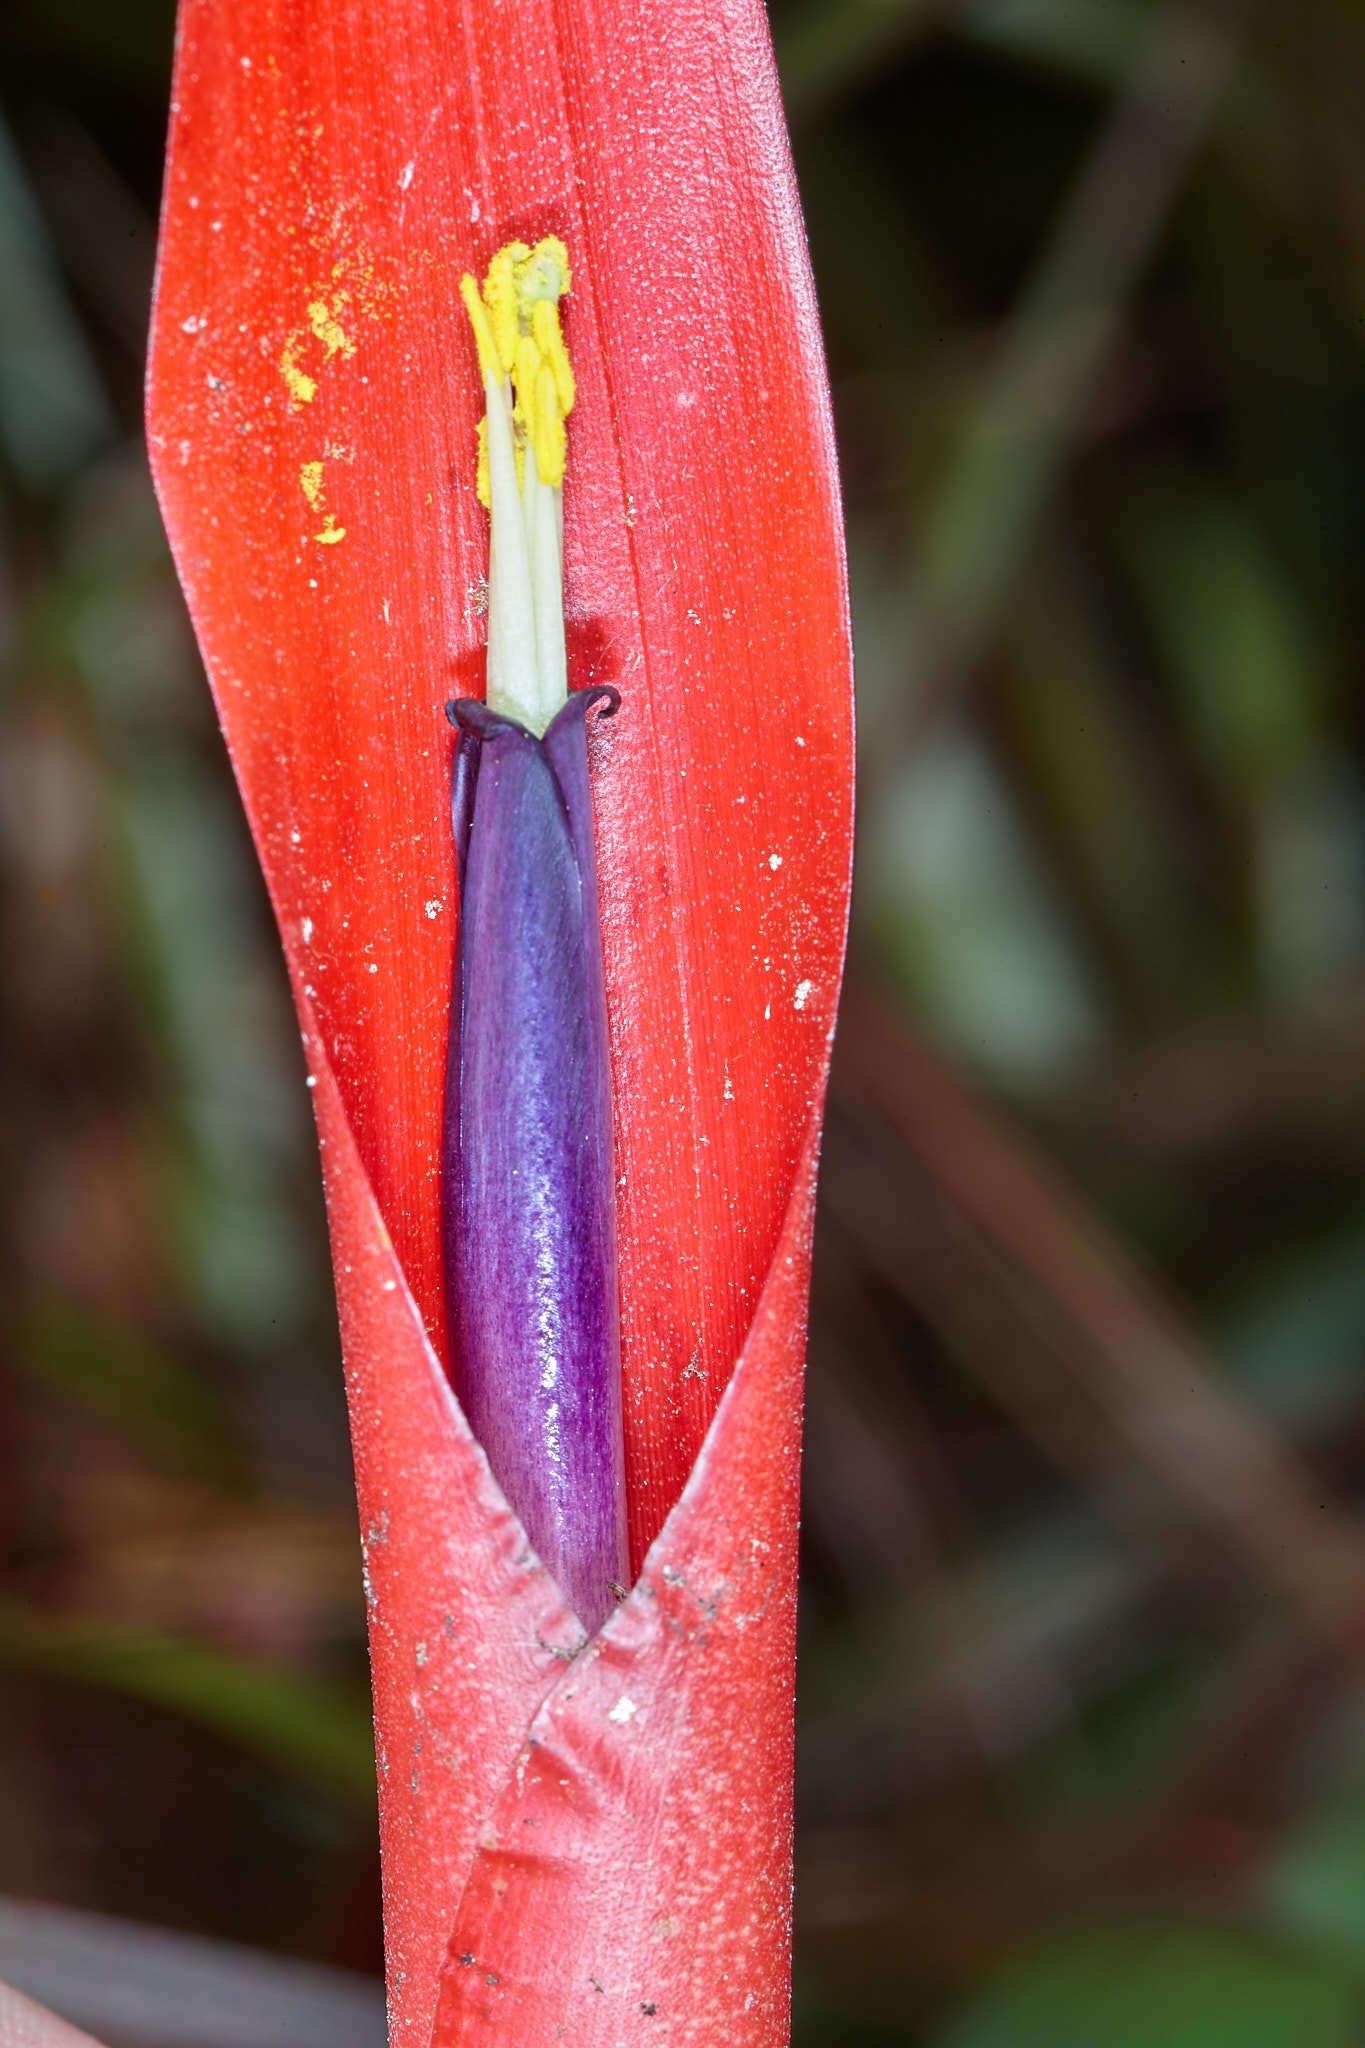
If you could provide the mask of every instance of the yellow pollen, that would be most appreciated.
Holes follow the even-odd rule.
[[[556,304],[544,299],[535,302],[532,311],[532,333],[542,357],[550,368],[553,376],[558,404],[562,414],[567,415],[572,409],[575,397],[575,381],[563,338]]]
[[[311,512],[323,520],[322,529],[312,535],[314,542],[324,545],[335,545],[345,538],[346,529],[338,525],[334,514],[327,510],[325,505],[324,460],[313,460],[302,464],[299,473],[299,484]],[[346,450],[334,450],[329,446],[327,454],[345,454]]]
[[[491,487],[487,441],[487,420],[486,416],[480,420],[478,427],[478,453],[476,483],[477,496],[484,507],[491,512]]]
[[[466,272],[461,281],[461,295],[474,332],[481,373],[485,379],[496,384],[502,381],[504,373],[488,309],[480,294],[476,279]]]
[[[562,483],[566,457],[566,433],[564,416],[558,402],[555,378],[549,365],[541,362],[535,388],[535,404],[530,423],[530,437],[536,465],[543,480],[552,483]]]
[[[495,384],[510,376],[514,403],[513,422],[520,473],[524,449],[531,449],[541,481],[555,488],[563,484],[566,449],[565,421],[575,399],[575,383],[560,324],[559,300],[570,288],[571,276],[566,247],[557,237],[546,237],[532,248],[517,241],[504,246],[491,261],[482,288],[466,273],[460,290],[473,329],[482,375]],[[479,496],[487,504],[487,440],[480,438]]]
[[[339,294],[332,308],[322,299],[310,302],[308,309],[309,323],[314,335],[323,345],[328,360],[339,351],[345,358],[355,354],[355,343],[343,332],[336,314],[345,302],[346,294]]]
[[[297,355],[303,344],[303,335],[294,333],[287,342],[280,358],[280,370],[290,392],[294,410],[312,400],[316,394],[317,382],[298,366]]]
[[[512,371],[517,403],[524,417],[529,435],[533,433],[534,394],[537,386],[540,367],[540,355],[532,336],[525,334],[518,337],[514,366]]]
[[[505,246],[492,260],[485,280],[483,293],[498,353],[504,372],[510,373],[514,366],[520,322],[519,313],[518,272],[531,256],[531,251],[523,243],[515,242]]]

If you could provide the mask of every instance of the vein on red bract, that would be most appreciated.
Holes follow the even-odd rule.
[[[579,379],[565,501],[570,681],[615,683],[623,709],[592,743],[615,1095],[627,1466],[636,1570],[680,1494],[778,1262],[796,1261],[772,1386],[799,1360],[806,1199],[842,956],[850,844],[850,678],[838,506],[815,314],[759,0],[525,0],[518,8],[427,0],[183,0],[148,416],[157,487],[284,938],[316,1075],[365,1527],[403,1525],[401,1569],[391,1542],[372,1607],[395,2040],[424,2039],[440,1960],[481,1824],[562,1661],[567,1620],[553,1588],[517,1557],[514,1529],[443,1382],[437,1184],[445,1030],[456,908],[448,824],[446,699],[480,692],[486,519],[474,496],[474,434],[481,398],[457,280],[509,239],[562,234],[575,270],[565,323]],[[780,1429],[760,1372],[743,1456],[780,1492],[795,1472],[796,1407]],[[646,1662],[668,1635],[655,1603],[651,1628],[623,1613],[608,1632]],[[421,1414],[460,1475],[445,1504]],[[790,1690],[778,1684],[766,1723],[782,1755]],[[688,1542],[726,1509],[702,1489]],[[604,1719],[600,1739],[623,1754],[640,1731]],[[772,1621],[773,1671],[790,1655],[786,1621]]]

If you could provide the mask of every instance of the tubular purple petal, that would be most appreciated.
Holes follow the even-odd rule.
[[[616,692],[592,689],[571,696],[542,739],[472,699],[446,707],[460,734],[452,772],[452,814],[461,884],[459,935],[448,1060],[442,1174],[443,1254],[452,1358],[457,1391],[496,1476],[546,1567],[589,1630],[607,1618],[628,1575],[620,1390],[614,1176],[607,1030],[585,732],[586,712]]]

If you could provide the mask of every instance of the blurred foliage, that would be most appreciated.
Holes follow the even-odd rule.
[[[827,332],[845,471],[861,692],[863,789],[851,996],[831,1096],[814,1298],[801,1696],[797,2043],[843,2048],[1337,2047],[1365,2033],[1365,1561],[1357,1507],[1365,1466],[1365,727],[1354,682],[1365,637],[1357,483],[1365,463],[1365,29],[1348,0],[1311,0],[1293,14],[1220,0],[773,0],[773,19]],[[325,1244],[297,1042],[274,937],[150,497],[139,442],[139,387],[172,32],[168,1],[16,0],[0,21],[0,906],[9,969],[0,1001],[5,1428],[0,1434],[0,1888],[370,1967],[379,1957],[362,1605]]]
[[[1304,2043],[1348,2045],[1357,2008],[1348,1980],[1227,1933],[1206,1928],[1149,1929],[1133,1926],[1104,1935],[1060,1938],[1008,1971],[995,1987],[941,2037],[945,2048],[1147,2048],[1155,2040],[1167,2048],[1298,2048]]]

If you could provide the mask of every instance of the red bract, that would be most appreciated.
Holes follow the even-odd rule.
[[[284,937],[315,1087],[346,1357],[371,1617],[394,2041],[461,2041],[498,2019],[508,2042],[775,2043],[785,2039],[798,1409],[814,1156],[844,935],[850,844],[849,664],[838,503],[818,335],[766,32],[758,0],[539,0],[445,8],[426,0],[184,0],[148,405],[157,487]],[[444,1379],[437,1208],[442,1070],[455,912],[444,701],[479,690],[487,526],[472,485],[479,384],[457,288],[504,241],[562,234],[576,269],[565,321],[579,379],[565,507],[571,680],[618,685],[623,710],[592,742],[615,1094],[628,1476],[638,1586],[587,1651],[492,1481]]]

